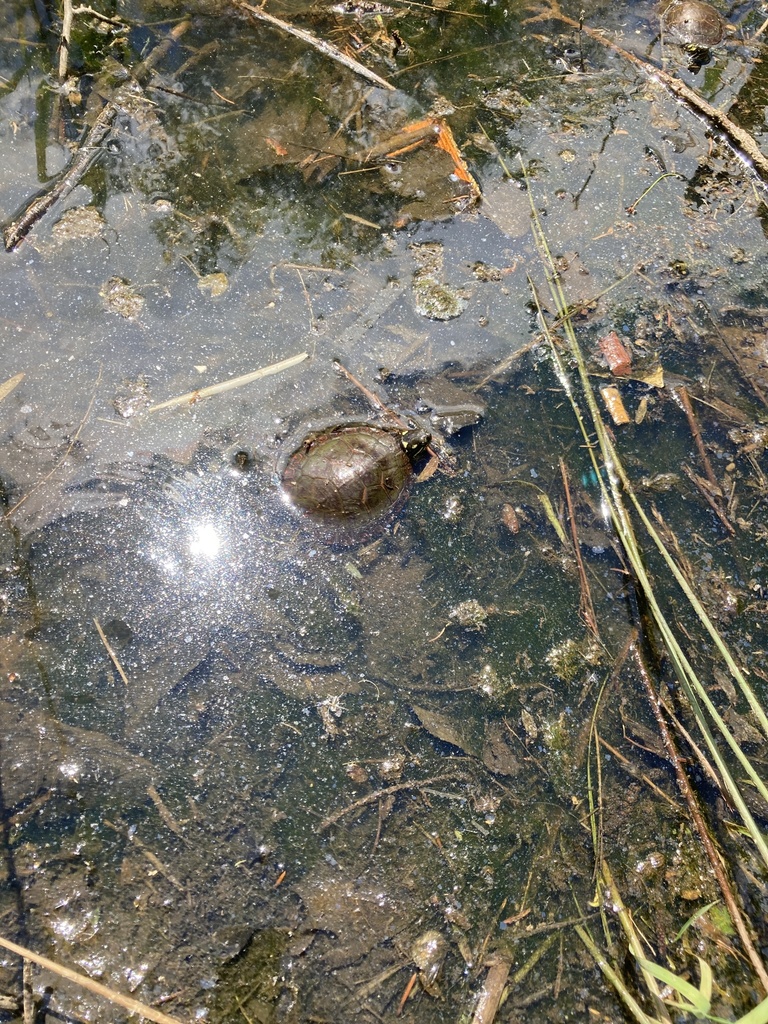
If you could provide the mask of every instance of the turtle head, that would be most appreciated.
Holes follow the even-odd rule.
[[[414,461],[420,458],[428,447],[432,439],[432,435],[427,431],[422,428],[412,428],[401,432],[400,439],[403,449],[410,459]]]

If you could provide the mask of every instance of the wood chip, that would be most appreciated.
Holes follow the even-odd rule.
[[[631,422],[630,417],[625,407],[618,388],[611,386],[607,386],[600,389],[604,401],[607,409],[615,425],[623,425]]]
[[[632,362],[630,353],[615,331],[611,331],[599,340],[599,348],[611,372],[617,376],[628,376],[631,370]]]

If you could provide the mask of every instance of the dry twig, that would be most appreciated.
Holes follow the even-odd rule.
[[[309,358],[309,353],[303,352],[279,362],[263,367],[242,376],[192,391],[152,406],[148,408],[147,412],[155,412],[168,408],[180,405],[190,405],[202,399],[238,388],[261,378],[281,372],[298,364]]]
[[[173,1018],[140,1001],[109,988],[76,971],[55,962],[7,939],[0,937],[0,945],[21,957],[31,961],[60,976],[81,986],[87,990],[108,1000],[124,1008],[157,1024],[180,1024],[178,1018]]]

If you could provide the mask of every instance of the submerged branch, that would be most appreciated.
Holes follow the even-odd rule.
[[[547,0],[546,5],[539,14],[526,20],[530,22],[550,19],[559,21],[585,34],[594,41],[617,54],[653,80],[658,82],[679,100],[705,119],[712,128],[723,133],[736,151],[752,165],[762,181],[768,183],[768,158],[762,152],[753,136],[730,119],[726,113],[713,106],[683,82],[662,69],[626,50],[597,31],[563,13],[557,0]]]
[[[375,73],[331,44],[326,42],[313,34],[267,13],[260,8],[255,7],[243,0],[234,0],[235,6],[244,11],[252,17],[265,22],[303,41],[331,59],[336,61],[361,76],[381,87],[394,92],[396,87]]]
[[[10,252],[15,249],[33,226],[57,203],[68,196],[77,186],[101,150],[101,146],[109,134],[120,107],[110,100],[104,107],[62,176],[57,179],[51,187],[33,199],[26,207],[19,217],[10,224],[4,233],[5,250]]]
[[[4,231],[5,251],[12,252],[36,223],[56,204],[68,196],[80,182],[92,164],[103,151],[102,146],[111,132],[114,121],[122,108],[118,94],[115,99],[107,102],[94,123],[84,136],[82,143],[62,175],[48,188],[29,202],[21,214]],[[187,29],[191,22],[186,19],[173,28],[166,38],[152,50],[145,60],[134,70],[133,79],[141,84],[154,66]]]
[[[345,807],[327,816],[319,825],[319,831],[322,832],[338,822],[348,814],[367,806],[383,797],[404,791],[421,789],[449,779],[463,779],[467,776],[457,773],[449,773],[441,775],[409,782],[400,783],[374,791],[354,801]]]

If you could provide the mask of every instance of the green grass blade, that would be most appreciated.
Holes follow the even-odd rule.
[[[588,451],[600,487],[603,501],[623,546],[637,583],[664,642],[681,686],[688,699],[724,787],[737,810],[764,862],[768,867],[768,844],[758,827],[716,742],[702,709],[702,705],[756,789],[768,805],[768,789],[724,722],[686,656],[657,601],[623,497],[626,492],[642,522],[698,616],[715,640],[715,645],[753,707],[759,705],[734,660],[637,499],[602,419],[581,350],[568,314],[568,306],[551,252],[531,196],[532,233],[547,270],[547,279],[579,377],[593,430],[589,428],[574,394],[570,378],[564,367],[554,339],[548,329],[533,283],[531,285],[543,330],[549,341],[557,374],[570,402]],[[607,483],[601,471],[598,451],[607,473]],[[768,723],[764,712],[759,708],[759,721]]]
[[[629,1012],[638,1024],[662,1024],[658,1019],[648,1016],[629,991],[617,971],[610,965],[605,957],[595,944],[586,929],[579,925],[575,925],[575,929],[579,937],[592,956],[597,966],[613,987]],[[751,1021],[747,1024],[758,1024],[758,1021]]]
[[[738,1020],[735,1024],[768,1024],[768,997],[749,1012]]]
[[[689,1005],[687,1009],[700,1015],[708,1015],[711,1007],[710,999],[700,990],[684,979],[664,967],[646,959],[639,959],[638,963],[641,968],[666,985],[670,987],[680,995]]]

